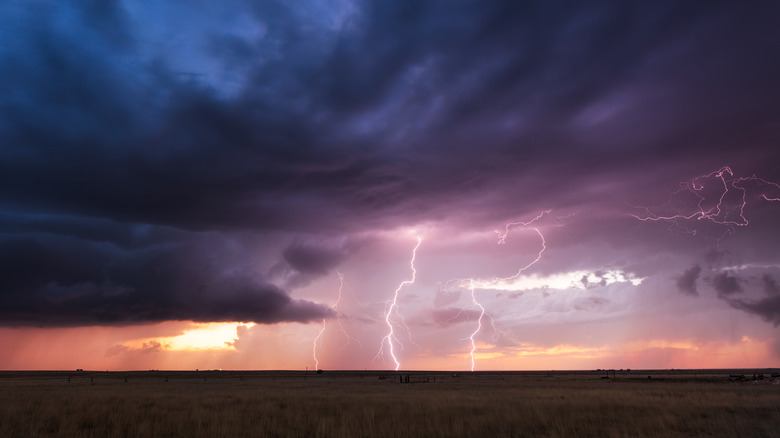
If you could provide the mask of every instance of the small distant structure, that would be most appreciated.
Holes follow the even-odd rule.
[[[745,381],[746,379],[744,375],[745,374],[730,374],[729,377],[729,381]]]
[[[612,378],[616,378],[616,371],[613,369],[603,369],[605,370],[601,370],[606,374],[603,376],[601,376],[601,379],[609,379],[610,377],[610,373],[612,376]]]

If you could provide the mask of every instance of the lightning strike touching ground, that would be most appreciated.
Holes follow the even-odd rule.
[[[695,236],[699,231],[698,220],[726,227],[723,235],[734,233],[734,227],[744,227],[749,225],[749,221],[745,215],[745,209],[748,205],[748,189],[761,189],[760,197],[767,201],[780,201],[780,198],[769,197],[765,189],[780,193],[780,185],[756,176],[735,177],[731,167],[725,166],[718,170],[680,183],[677,190],[670,192],[669,200],[660,206],[652,207],[636,206],[629,204],[630,207],[644,211],[644,215],[629,214],[636,219],[645,222],[667,222],[675,229]],[[694,196],[695,202],[686,202],[685,196]],[[675,207],[673,203],[682,203],[682,206]],[[688,211],[678,212],[674,210],[688,209]]]
[[[342,350],[348,346],[351,340],[355,340],[360,345],[360,341],[350,335],[343,326],[341,319],[341,312],[339,312],[339,305],[341,301],[343,292],[344,282],[343,274],[338,273],[339,281],[340,281],[337,300],[331,307],[331,308],[337,312],[337,321],[340,329],[346,338],[346,342],[342,348]],[[321,327],[313,342],[313,357],[315,364],[315,370],[319,370],[319,362],[317,356],[317,347],[322,348],[323,337],[327,322],[324,318],[321,323]]]
[[[342,346],[342,350],[348,346],[352,340],[356,341],[362,348],[362,345],[359,340],[351,336],[344,327],[342,323],[341,313],[339,310],[339,305],[341,301],[343,292],[344,284],[344,280],[343,276],[340,272],[336,274],[338,274],[340,282],[338,293],[338,297],[336,303],[332,307],[337,313],[337,322],[341,331],[344,336],[346,340],[345,344]]]
[[[313,342],[313,346],[312,350],[313,354],[313,359],[315,363],[315,371],[319,369],[319,361],[317,357],[317,350],[318,344],[321,348],[323,335],[326,325],[326,321],[324,318],[321,323],[321,327]]]
[[[482,329],[482,321],[486,314],[485,308],[482,305],[476,298],[475,288],[480,287],[489,287],[502,282],[507,282],[518,278],[528,269],[538,262],[547,248],[544,236],[538,227],[531,227],[535,223],[540,220],[545,215],[550,213],[550,210],[544,210],[531,220],[524,222],[519,221],[510,223],[505,226],[504,232],[496,231],[499,245],[505,244],[510,229],[520,226],[534,230],[539,236],[541,240],[541,248],[534,259],[524,266],[520,268],[514,275],[507,277],[499,277],[489,280],[484,280],[478,281],[472,278],[468,279],[468,287],[470,291],[473,305],[481,310],[476,330],[469,337],[472,348],[470,352],[471,368],[473,372],[475,368],[475,360],[476,344],[475,337]],[[496,333],[498,331],[491,315],[487,314]],[[462,280],[460,287],[465,287]]]
[[[475,289],[473,280],[472,280],[469,287],[471,294],[473,304],[480,309],[481,313],[478,319],[478,325],[475,331],[471,334],[469,338],[471,342],[472,347],[470,352],[471,366],[471,371],[473,372],[475,368],[475,357],[476,345],[474,337],[481,331],[482,327],[482,320],[485,314],[485,310],[483,306],[476,299],[474,289]]]
[[[398,307],[397,302],[400,291],[404,286],[413,284],[416,278],[416,270],[414,264],[417,250],[421,244],[423,238],[417,237],[417,245],[413,248],[410,264],[412,275],[412,279],[401,282],[394,292],[394,296],[387,310],[385,320],[388,327],[388,334],[382,340],[379,351],[375,358],[383,357],[384,353],[384,347],[385,341],[387,342],[390,356],[395,364],[395,370],[398,371],[400,367],[400,363],[395,354],[393,341],[397,342],[401,347],[402,345],[395,336],[393,324],[391,318],[394,313],[404,326],[408,329],[401,314],[398,311]]]

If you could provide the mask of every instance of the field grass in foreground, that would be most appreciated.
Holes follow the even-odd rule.
[[[295,372],[0,372],[0,437],[66,436],[71,437],[166,437],[317,436],[406,437],[498,436],[685,437],[695,436],[760,437],[780,436],[780,383],[780,379],[770,378],[771,370],[763,370],[766,379],[753,382],[751,371],[746,382],[729,381],[729,371],[619,373],[611,379],[601,379],[602,373],[590,372],[446,373],[424,372],[326,372],[322,374]],[[410,383],[399,383],[407,373]]]

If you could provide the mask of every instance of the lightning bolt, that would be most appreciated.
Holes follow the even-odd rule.
[[[395,355],[394,346],[394,340],[402,347],[402,345],[395,335],[394,328],[391,318],[394,313],[402,323],[410,334],[409,330],[402,315],[398,311],[397,301],[400,292],[403,287],[414,283],[416,278],[416,270],[414,264],[416,257],[416,252],[422,242],[422,238],[418,236],[416,245],[413,250],[410,264],[412,275],[410,280],[403,280],[395,290],[393,298],[387,310],[385,320],[388,327],[388,334],[382,340],[379,351],[374,359],[384,356],[384,345],[387,341],[390,356],[395,364],[395,370],[398,371],[400,367],[400,363]]]
[[[317,350],[318,344],[321,348],[322,344],[322,340],[324,331],[325,331],[326,321],[324,318],[321,323],[321,327],[313,342],[313,357],[315,364],[315,370],[319,370],[319,361],[317,357]]]
[[[504,278],[497,278],[486,283],[489,284],[495,284],[499,282],[504,282],[516,279],[525,271],[537,263],[541,258],[544,252],[547,248],[545,239],[538,227],[531,227],[539,236],[541,241],[541,248],[536,257],[529,263],[521,268],[512,276]],[[522,226],[527,228],[542,218],[545,214],[549,214],[552,210],[544,210],[531,220],[526,222],[515,222],[507,224],[503,233],[496,231],[499,238],[497,243],[500,245],[505,243],[510,229],[518,226]]]
[[[355,340],[360,345],[360,341],[353,337],[347,332],[342,323],[341,314],[339,307],[342,298],[344,283],[344,278],[342,273],[338,272],[339,281],[340,281],[337,300],[330,308],[337,312],[337,322],[342,333],[346,337],[346,342],[342,348],[342,350],[348,346],[351,340]],[[317,357],[317,349],[322,347],[323,338],[327,323],[326,319],[323,319],[321,323],[321,327],[313,342],[313,357],[315,364],[315,370],[319,370],[319,361]]]
[[[349,345],[352,340],[356,341],[362,348],[362,345],[359,340],[351,336],[344,327],[342,323],[341,313],[338,309],[342,298],[344,283],[344,279],[343,274],[339,272],[338,275],[340,282],[338,293],[338,297],[336,303],[331,307],[337,311],[337,322],[341,331],[344,336],[346,340],[345,344],[340,348],[343,350]]]
[[[481,313],[478,319],[478,324],[476,329],[469,337],[471,344],[470,358],[471,360],[471,371],[473,372],[475,368],[475,353],[476,349],[475,336],[481,331],[482,327],[482,320],[485,314],[485,308],[477,300],[475,294],[475,287],[474,282],[475,281],[471,280],[469,286],[470,291],[473,305],[479,308]]]
[[[544,236],[539,228],[532,225],[542,219],[545,215],[549,215],[552,210],[544,210],[532,219],[528,221],[523,221],[513,222],[506,224],[503,232],[497,231],[498,237],[497,243],[501,245],[505,244],[510,230],[520,226],[531,229],[539,235],[541,243],[541,248],[534,259],[525,265],[519,268],[517,272],[513,275],[508,277],[498,277],[488,280],[477,280],[473,278],[452,280],[446,284],[456,284],[460,287],[469,289],[472,301],[472,306],[479,309],[480,313],[475,331],[467,338],[471,344],[470,356],[471,370],[473,372],[475,368],[475,354],[477,349],[475,337],[480,333],[483,327],[483,319],[487,316],[490,320],[495,333],[499,332],[495,325],[495,321],[486,311],[483,305],[477,300],[476,293],[476,289],[480,287],[491,287],[503,282],[511,281],[518,278],[527,270],[541,260],[543,254],[547,248]]]
[[[696,222],[702,221],[727,227],[723,235],[735,232],[733,227],[745,227],[749,225],[749,221],[745,215],[745,209],[748,204],[746,183],[753,183],[759,186],[767,186],[780,190],[780,185],[754,175],[747,177],[735,177],[731,167],[725,166],[718,170],[680,183],[678,189],[671,192],[669,201],[659,207],[648,207],[628,205],[633,208],[644,211],[644,214],[629,214],[636,219],[645,222],[664,222],[669,223],[677,229],[692,235],[697,235]],[[684,195],[693,195],[697,200],[693,211],[665,215],[654,212],[670,205],[675,198]],[[780,198],[769,197],[765,192],[760,196],[767,201],[780,201]]]

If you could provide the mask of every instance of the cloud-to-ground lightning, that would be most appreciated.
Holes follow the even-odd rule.
[[[497,277],[487,280],[477,280],[473,278],[452,280],[448,284],[454,283],[459,287],[469,289],[472,301],[472,306],[479,309],[480,313],[475,331],[467,338],[471,344],[470,356],[471,366],[471,371],[475,370],[475,354],[477,349],[475,337],[480,333],[483,327],[482,322],[486,316],[490,319],[495,332],[497,331],[494,320],[486,311],[483,305],[477,300],[476,293],[476,288],[488,288],[502,282],[507,282],[518,278],[527,270],[541,260],[543,253],[547,248],[544,236],[539,228],[533,225],[540,220],[546,215],[550,213],[550,210],[544,210],[529,221],[523,221],[513,222],[506,224],[503,232],[497,231],[499,245],[504,245],[511,229],[518,227],[530,228],[539,235],[541,242],[541,247],[535,258],[525,265],[519,268],[516,273],[508,277]]]
[[[340,282],[338,293],[338,297],[336,303],[331,307],[337,311],[337,322],[342,333],[345,337],[346,341],[342,347],[342,350],[348,346],[352,340],[356,341],[360,345],[362,346],[361,342],[356,338],[352,337],[343,325],[342,320],[342,314],[339,310],[339,306],[342,299],[344,284],[344,279],[343,274],[339,272],[338,274]]]
[[[643,215],[635,214],[629,215],[640,221],[647,222],[664,222],[672,224],[676,229],[693,235],[697,234],[696,223],[702,221],[726,227],[726,234],[734,232],[734,227],[744,227],[749,225],[749,221],[745,215],[745,209],[749,202],[747,197],[748,191],[747,184],[752,183],[758,186],[766,186],[776,189],[780,194],[780,185],[756,176],[742,177],[735,177],[731,167],[725,166],[718,170],[680,183],[679,188],[671,192],[667,202],[657,207],[649,207],[629,205],[633,208],[645,211]],[[688,208],[686,212],[677,212],[673,211],[666,214],[657,212],[676,208],[671,204],[686,195],[693,195],[696,201],[687,207],[684,202],[682,208]],[[780,201],[780,198],[770,197],[764,191],[760,196],[767,201]]]
[[[344,327],[342,323],[341,314],[339,307],[342,297],[344,285],[344,279],[343,274],[339,272],[338,275],[340,281],[337,300],[331,307],[331,308],[337,312],[337,322],[342,333],[345,337],[346,341],[342,349],[346,348],[352,339],[359,343],[361,342],[350,335]],[[319,361],[317,355],[317,349],[322,347],[322,343],[327,322],[324,318],[321,323],[321,327],[313,342],[313,357],[315,364],[315,370],[319,370]]]
[[[402,348],[402,345],[395,335],[394,326],[392,320],[393,315],[400,319],[403,325],[406,326],[402,316],[398,312],[398,296],[403,287],[414,283],[416,278],[416,270],[415,265],[416,253],[422,242],[422,238],[418,236],[416,245],[413,250],[410,264],[412,275],[411,279],[402,281],[394,292],[393,298],[390,302],[386,312],[385,321],[388,327],[388,334],[382,339],[379,351],[376,356],[376,358],[382,357],[384,353],[384,345],[387,341],[389,353],[395,365],[395,371],[400,370],[400,362],[395,354],[394,345],[395,340]]]
[[[319,361],[317,357],[317,351],[318,345],[321,346],[322,342],[323,334],[325,330],[326,325],[326,321],[324,318],[321,323],[321,327],[313,342],[313,350],[312,348],[313,359],[315,363],[315,370],[319,370]]]
[[[471,280],[469,286],[470,291],[473,305],[479,308],[481,312],[477,322],[478,322],[477,328],[475,330],[469,337],[471,344],[470,358],[471,360],[471,371],[473,372],[475,368],[475,357],[476,345],[474,337],[481,331],[482,327],[482,320],[485,314],[485,309],[480,302],[476,300],[476,297],[474,291],[475,286],[473,280]]]

